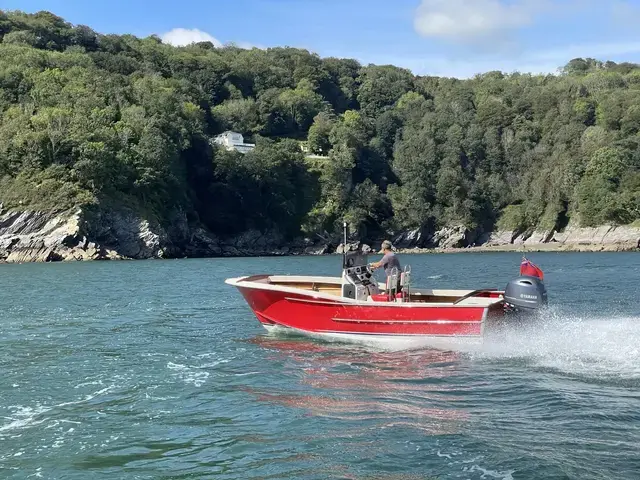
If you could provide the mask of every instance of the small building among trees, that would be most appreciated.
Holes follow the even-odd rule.
[[[243,135],[239,133],[231,131],[227,131],[223,133],[214,137],[213,142],[226,148],[227,150],[232,151],[234,150],[244,154],[254,149],[256,144],[246,143],[245,144]]]

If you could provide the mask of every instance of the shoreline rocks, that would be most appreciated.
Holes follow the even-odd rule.
[[[281,235],[276,232],[247,231],[240,235],[223,238],[216,236],[199,225],[189,225],[185,213],[175,212],[168,226],[163,226],[154,219],[144,218],[130,209],[104,209],[97,211],[84,211],[80,209],[74,211],[54,212],[27,211],[21,212],[0,212],[0,263],[52,262],[63,261],[190,258],[302,255],[307,254],[318,255],[332,253],[333,247],[329,244],[318,245],[308,240],[287,243]]]
[[[168,225],[164,226],[150,218],[145,218],[128,209],[89,211],[78,210],[61,212],[14,211],[3,212],[0,204],[0,263],[46,262],[126,259],[278,256],[343,254],[345,247],[341,242],[336,247],[328,237],[315,241],[303,238],[289,243],[277,232],[248,231],[236,236],[224,238],[216,236],[199,225],[190,225],[184,212],[174,212]],[[604,226],[589,228],[570,225],[561,232],[521,232],[499,231],[485,233],[469,230],[462,226],[448,227],[435,231],[420,229],[403,232],[390,237],[400,253],[524,252],[545,251],[637,251],[640,246],[640,227],[624,226]],[[358,250],[375,255],[380,239],[367,243],[356,241],[346,244],[346,251]]]
[[[524,234],[513,234],[510,242],[505,241],[512,232],[495,232],[488,237],[482,248],[495,251],[501,248],[511,251],[515,248],[525,251],[536,249],[540,251],[633,251],[638,249],[638,242],[640,242],[640,227],[603,225],[598,227],[581,227],[571,224],[561,231],[547,231],[541,232],[535,231]]]
[[[61,214],[40,212],[9,212],[0,215],[0,259],[8,263],[39,262],[46,262],[68,260],[92,260],[121,258],[121,255],[114,251],[106,249],[92,241],[89,241],[82,231],[82,220],[79,212],[65,212]]]

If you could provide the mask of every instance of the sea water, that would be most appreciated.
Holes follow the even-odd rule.
[[[537,253],[528,257],[544,270],[550,307],[540,323],[504,330],[481,345],[439,349],[397,350],[267,335],[237,291],[223,282],[228,277],[259,273],[339,275],[340,257],[303,257],[0,265],[0,479],[244,479],[287,478],[318,479],[638,479],[640,470],[640,253]],[[399,256],[403,264],[411,264],[415,285],[436,288],[503,288],[518,272],[521,255],[506,253]]]

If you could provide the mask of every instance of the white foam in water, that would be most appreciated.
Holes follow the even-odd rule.
[[[377,350],[392,351],[432,348],[469,354],[474,359],[506,359],[523,360],[537,367],[554,369],[566,373],[592,377],[640,380],[640,317],[626,317],[610,318],[567,316],[548,309],[543,318],[526,319],[521,323],[487,330],[484,339],[450,338],[445,337],[433,338],[392,337],[380,336],[367,337],[344,335],[317,335],[306,333],[305,336],[331,342],[346,343]],[[277,335],[301,335],[288,329],[270,328],[271,333]]]
[[[48,420],[44,415],[57,408],[75,405],[90,401],[99,396],[112,390],[115,386],[113,385],[87,395],[81,399],[73,401],[61,403],[49,406],[39,405],[34,407],[20,406],[9,406],[6,408],[12,412],[10,417],[3,417],[10,421],[0,426],[0,439],[4,438],[7,432],[29,428],[43,423]],[[79,424],[79,422],[74,422],[70,420],[62,419],[54,421],[53,426],[57,426],[61,422],[65,422]]]
[[[42,473],[42,467],[38,467],[36,470],[36,472],[26,477],[27,478],[43,478]]]
[[[466,472],[481,472],[481,477],[479,478],[486,479],[491,478],[503,480],[514,480],[513,474],[515,470],[505,472],[501,472],[488,469],[481,467],[477,465],[473,465],[472,467],[463,469]]]
[[[201,387],[205,383],[209,376],[209,372],[204,371],[200,371],[196,368],[187,366],[182,364],[176,364],[172,362],[167,363],[167,368],[176,372],[176,376],[180,379],[186,383],[194,385],[196,387]]]
[[[468,350],[475,358],[522,359],[533,362],[535,366],[551,368],[571,374],[629,379],[640,379],[640,317],[604,318],[588,318],[563,316],[552,312],[546,317],[530,323],[518,326],[514,325],[502,328],[494,334],[488,334],[483,343],[476,347]]]
[[[436,454],[440,458],[444,458],[448,459],[447,466],[452,467],[448,478],[462,478],[467,479],[472,478],[506,480],[514,480],[513,475],[517,470],[509,470],[501,471],[488,468],[481,465],[485,459],[484,455],[476,455],[470,458],[464,460],[465,452],[460,452],[442,453],[439,449]],[[476,474],[471,478],[469,474]]]
[[[42,423],[43,419],[38,420],[38,416],[49,411],[50,408],[39,406],[35,408],[20,406],[11,406],[8,408],[14,410],[12,417],[7,417],[10,422],[4,425],[0,426],[0,433],[13,430],[20,429]]]

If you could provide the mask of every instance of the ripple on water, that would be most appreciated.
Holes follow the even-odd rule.
[[[0,266],[3,304],[0,314],[0,365],[4,381],[0,383],[0,477],[10,480],[27,478],[104,479],[288,478],[413,479],[431,476],[443,479],[635,479],[640,468],[637,446],[640,442],[640,359],[636,299],[640,273],[637,256],[539,255],[534,259],[545,271],[553,307],[543,323],[502,331],[479,346],[454,345],[446,350],[391,350],[265,335],[240,295],[223,283],[223,278],[256,271],[333,274],[340,258],[242,259],[84,264]],[[444,288],[480,285],[501,285],[517,271],[520,255],[467,255],[461,256],[410,256],[416,282]],[[576,290],[574,280],[586,274],[591,279]]]

